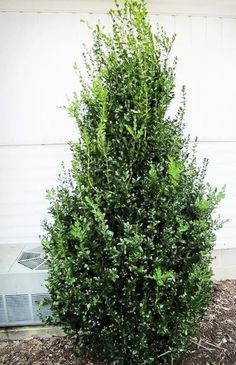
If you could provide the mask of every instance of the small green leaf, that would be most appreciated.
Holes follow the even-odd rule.
[[[196,205],[196,207],[200,209],[201,210],[207,210],[211,208],[212,206],[212,202],[211,202],[207,200],[199,200]]]
[[[124,125],[126,129],[133,138],[135,138],[135,134],[133,130],[129,125],[125,124]]]
[[[169,157],[168,172],[171,177],[174,181],[178,181],[183,170],[183,164],[180,160],[180,162],[176,162],[172,157]]]

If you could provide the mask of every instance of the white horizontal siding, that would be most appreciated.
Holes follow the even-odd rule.
[[[81,30],[80,15],[64,14],[35,14],[1,13],[0,18],[0,46],[1,50],[0,67],[0,80],[1,86],[0,95],[1,125],[0,144],[24,144],[66,142],[76,136],[76,128],[63,110],[59,108],[67,103],[66,95],[71,95],[78,85],[73,68],[73,63],[80,58],[81,46],[84,38],[88,39],[88,30],[84,25],[84,34]]]
[[[176,33],[177,37],[174,45],[173,52],[178,58],[178,63],[176,72],[177,98],[182,84],[186,85],[187,93],[186,131],[193,136],[197,135],[201,141],[236,141],[236,130],[235,125],[236,115],[235,100],[236,94],[234,86],[236,83],[236,73],[235,69],[236,59],[236,19],[177,16],[157,16],[158,22],[164,26],[170,34]]]
[[[201,163],[204,157],[209,158],[209,164],[207,174],[207,179],[213,188],[215,187],[220,188],[226,185],[226,198],[220,203],[219,207],[216,211],[216,216],[221,215],[223,220],[230,219],[217,233],[217,237],[216,248],[232,247],[236,247],[236,214],[235,210],[236,192],[236,142],[229,143],[227,142],[200,142],[198,145],[198,153],[197,153],[199,164]]]
[[[0,0],[0,11],[10,11],[15,12],[19,11],[26,12],[76,12],[102,13],[107,12],[110,8],[114,6],[114,2],[110,0],[53,0]],[[184,15],[218,16],[231,17],[236,16],[236,4],[234,0],[156,0],[147,0],[148,8],[151,13],[173,14]]]
[[[39,243],[39,236],[42,232],[41,223],[46,216],[48,203],[46,200],[46,189],[57,186],[58,182],[58,175],[61,171],[61,162],[64,161],[66,166],[70,166],[71,152],[68,145],[34,146],[0,147],[0,165],[1,187],[0,210],[0,244],[21,244]]]

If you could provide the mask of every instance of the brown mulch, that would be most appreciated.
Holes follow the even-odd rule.
[[[188,351],[186,351],[178,362],[178,365],[236,365],[236,280],[226,281],[215,283],[215,291],[214,300],[200,325],[199,332],[199,337],[195,339],[191,339]],[[0,365],[62,365],[102,365],[102,363],[89,361],[81,362],[73,355],[75,342],[64,337],[58,337],[44,338],[34,337],[26,340],[4,341],[0,341]]]
[[[210,306],[199,327],[199,337],[196,339],[192,339],[189,349],[189,353],[184,354],[181,358],[181,360],[178,365],[236,365],[236,280],[226,280],[215,284],[214,297],[213,302]]]

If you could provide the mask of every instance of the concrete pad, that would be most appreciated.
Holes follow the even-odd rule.
[[[24,327],[6,328],[0,329],[0,340],[13,340],[26,339],[37,336],[42,337],[61,336],[65,336],[64,332],[61,328],[57,327],[49,326],[30,326],[28,327]]]

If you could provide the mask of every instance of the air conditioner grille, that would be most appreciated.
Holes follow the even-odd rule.
[[[44,259],[43,259],[39,257],[35,258],[33,258],[30,260],[20,261],[18,262],[25,266],[31,269],[35,269],[44,262]]]
[[[48,294],[32,294],[32,302],[34,321],[37,321],[35,322],[41,321],[41,318],[46,316],[49,315],[50,311],[50,295]],[[39,310],[39,306],[41,302],[44,298],[46,302],[45,302],[42,307],[41,305]]]
[[[0,327],[20,326],[27,325],[33,325],[42,323],[42,318],[50,314],[50,295],[47,293],[35,293],[33,294],[18,294],[4,295],[0,295]],[[44,298],[48,302],[39,309],[40,301]],[[39,310],[41,314],[42,316],[39,315]]]
[[[6,320],[5,312],[4,309],[3,296],[0,296],[0,323],[4,323]]]
[[[13,322],[30,321],[31,319],[30,309],[29,302],[29,298],[27,294],[21,294],[17,295],[5,295],[8,317],[9,322]]]
[[[39,253],[27,252],[23,252],[19,258],[18,260],[19,262],[23,260],[26,260],[38,257],[39,256],[41,255]]]
[[[47,266],[46,262],[43,262],[43,263],[39,265],[39,266],[34,269],[36,270],[48,270],[48,266]]]
[[[41,246],[37,246],[39,247],[35,247],[23,252],[18,259],[18,263],[32,270],[46,270],[48,269],[44,255],[43,250]]]

